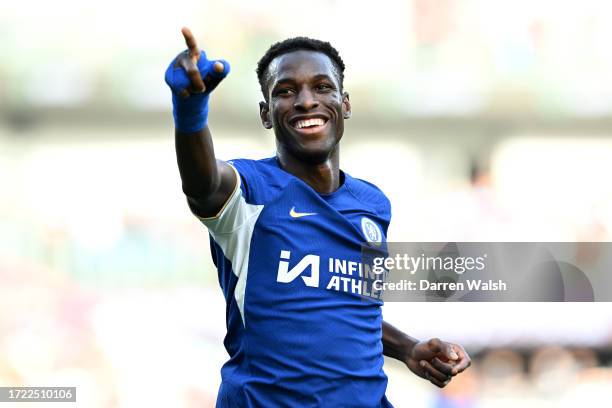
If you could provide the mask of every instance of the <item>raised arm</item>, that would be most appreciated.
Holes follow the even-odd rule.
[[[175,127],[175,142],[178,166],[182,182],[182,189],[187,197],[191,210],[200,217],[213,217],[219,212],[234,190],[237,181],[235,173],[227,163],[216,160],[211,135],[208,125],[208,104],[210,94],[229,72],[229,63],[221,60],[213,61],[206,59],[206,53],[200,50],[192,33],[188,28],[183,28],[182,32],[188,49],[178,55],[166,70],[165,79],[172,91],[173,111]]]

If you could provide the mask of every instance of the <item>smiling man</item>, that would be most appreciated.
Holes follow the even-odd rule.
[[[383,193],[372,184],[352,177],[339,169],[339,144],[344,132],[344,121],[352,114],[348,95],[343,88],[344,64],[338,53],[329,43],[302,37],[289,39],[272,46],[258,62],[257,73],[264,100],[260,104],[260,115],[263,126],[274,131],[277,149],[275,157],[255,161],[242,159],[225,162],[216,160],[207,121],[209,94],[229,72],[228,62],[208,60],[189,30],[184,27],[183,32],[188,48],[171,63],[166,72],[166,80],[173,93],[176,151],[183,189],[191,210],[210,231],[212,255],[226,302],[227,334],[224,343],[230,357],[221,370],[222,381],[217,400],[217,407],[392,407],[385,395],[387,378],[383,370],[383,354],[401,360],[414,373],[441,387],[470,365],[470,358],[461,346],[436,339],[420,342],[382,320],[381,302],[360,297],[359,272],[358,268],[330,269],[332,265],[358,265],[361,260],[361,245],[365,242],[379,244],[385,241],[390,218],[390,203]],[[345,285],[338,284],[340,274]]]

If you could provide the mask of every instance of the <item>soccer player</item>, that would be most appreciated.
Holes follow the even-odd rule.
[[[344,64],[338,53],[329,43],[302,37],[289,39],[273,45],[258,62],[257,72],[264,100],[259,104],[262,126],[275,132],[277,150],[275,157],[255,161],[242,159],[225,162],[216,159],[207,119],[209,94],[229,72],[229,64],[222,60],[209,60],[186,27],[182,30],[188,49],[177,56],[167,69],[165,78],[172,91],[176,149],[183,190],[191,210],[210,231],[212,255],[226,302],[227,333],[224,344],[230,357],[221,370],[222,380],[216,407],[392,407],[385,396],[387,378],[383,370],[384,355],[400,360],[414,373],[441,388],[470,365],[470,358],[461,346],[436,339],[420,342],[382,320],[381,301],[365,301],[359,291],[361,243],[384,243],[390,219],[390,203],[383,193],[372,184],[352,177],[339,169],[339,143],[344,131],[344,122],[351,114],[349,95],[343,89]]]

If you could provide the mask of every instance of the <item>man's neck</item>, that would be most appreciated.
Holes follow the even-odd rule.
[[[277,150],[277,156],[280,164],[283,169],[297,177],[309,185],[317,192],[323,194],[328,194],[337,190],[341,184],[341,180],[339,168],[339,146],[336,146],[333,153],[323,162],[315,164],[308,163],[295,157],[286,151]]]

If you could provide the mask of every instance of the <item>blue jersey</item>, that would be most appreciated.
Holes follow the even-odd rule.
[[[238,174],[238,186],[216,218],[201,218],[210,231],[212,254],[226,302],[227,334],[223,342],[230,357],[222,369],[222,381],[216,407],[391,407],[385,396],[387,377],[383,371],[381,302],[360,296],[361,246],[364,242],[384,243],[390,219],[390,203],[383,193],[373,185],[344,173],[344,181],[338,190],[330,194],[319,194],[303,181],[282,169],[276,158],[260,160],[236,160],[229,162]]]

